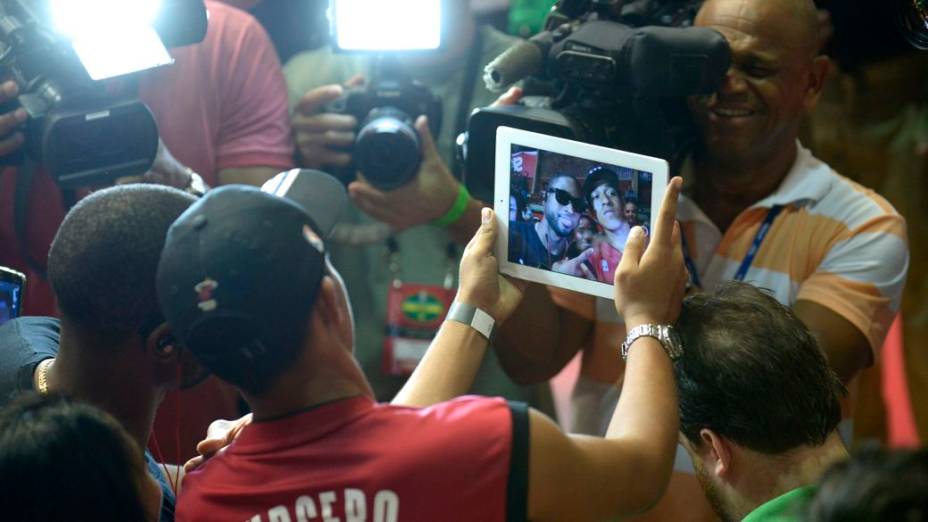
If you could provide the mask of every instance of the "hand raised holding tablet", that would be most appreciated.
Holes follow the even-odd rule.
[[[676,176],[668,184],[649,243],[641,227],[634,227],[629,236],[624,253],[616,273],[614,288],[616,308],[629,329],[641,324],[673,324],[677,318],[685,291],[686,273],[680,238],[680,228],[676,221],[677,203],[683,180]]]

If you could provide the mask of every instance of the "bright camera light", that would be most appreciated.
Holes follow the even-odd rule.
[[[70,39],[74,49],[91,78],[97,80],[118,76],[172,63],[172,59],[153,26],[163,0],[51,0],[50,5],[56,28],[64,36]]]
[[[86,35],[72,40],[72,45],[88,74],[94,80],[101,80],[173,63],[172,59],[156,31],[151,26],[117,31],[110,31],[96,35]]]
[[[332,14],[334,18],[337,45],[340,49],[358,51],[393,51],[437,49],[441,43],[441,0],[334,0]]]

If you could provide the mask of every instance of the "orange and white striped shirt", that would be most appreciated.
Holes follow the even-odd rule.
[[[808,300],[824,306],[845,318],[867,336],[875,359],[900,305],[909,260],[905,221],[882,197],[838,174],[800,145],[795,163],[777,190],[741,213],[723,235],[691,199],[681,195],[678,208],[678,218],[687,241],[689,256],[695,265],[704,290],[711,290],[734,277],[755,241],[758,231],[773,206],[782,206],[746,273],[743,281],[768,290],[784,305],[793,306],[798,300]],[[617,350],[625,334],[625,328],[611,301],[560,290],[551,289],[552,297],[557,304],[596,321],[586,350],[583,373],[593,381],[610,382],[618,365]],[[611,404],[601,404],[588,412],[575,411],[573,430],[586,433],[600,433],[604,430],[603,414],[611,411]],[[854,395],[856,382],[848,386]]]

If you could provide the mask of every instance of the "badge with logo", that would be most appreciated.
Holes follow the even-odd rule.
[[[388,293],[387,322],[382,361],[383,371],[389,375],[400,376],[410,375],[424,355],[442,323],[453,300],[455,294],[454,290],[434,285],[398,283],[390,286]]]

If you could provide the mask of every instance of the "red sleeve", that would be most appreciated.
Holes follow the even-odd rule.
[[[217,169],[262,166],[286,169],[293,167],[293,149],[289,122],[287,89],[281,66],[272,44],[265,31],[251,15],[220,4],[210,3],[210,10],[224,9],[236,12],[227,17],[230,26],[223,29],[223,43],[217,47],[221,56],[216,65],[222,69],[219,84],[223,110],[220,123],[217,157]]]

